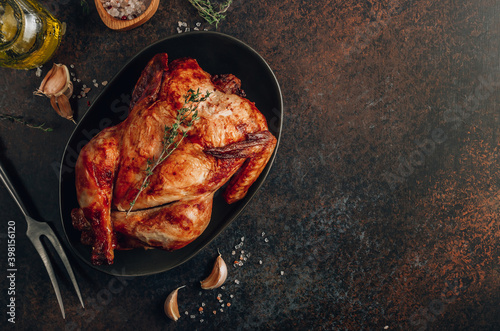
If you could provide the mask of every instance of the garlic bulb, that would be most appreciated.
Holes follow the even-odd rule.
[[[74,122],[73,117],[73,112],[69,100],[73,92],[73,85],[70,79],[69,69],[64,64],[54,64],[50,71],[47,73],[40,86],[34,93],[36,95],[44,95],[49,98],[52,106],[59,115]]]
[[[176,321],[180,318],[180,316],[178,308],[177,298],[178,290],[186,286],[182,286],[178,288],[171,292],[165,301],[164,306],[164,310],[166,315],[173,320]]]
[[[201,281],[201,287],[204,289],[214,289],[219,287],[223,285],[226,280],[228,272],[226,264],[219,253],[219,255],[216,260],[213,268],[211,273],[205,280]]]

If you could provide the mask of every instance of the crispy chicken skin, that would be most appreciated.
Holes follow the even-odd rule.
[[[227,203],[233,203],[243,198],[269,161],[276,145],[276,138],[269,132],[265,118],[251,101],[246,99],[239,79],[231,74],[212,76],[201,69],[196,60],[188,58],[179,59],[168,63],[167,54],[158,54],[151,60],[143,71],[133,91],[129,116],[122,123],[102,131],[81,150],[76,166],[76,184],[77,196],[80,207],[73,210],[72,217],[74,227],[82,232],[82,243],[92,245],[92,264],[113,264],[114,249],[128,249],[136,247],[151,247],[169,250],[179,249],[193,241],[204,231],[210,220],[214,193],[222,186],[228,182],[223,195]],[[184,106],[184,98],[190,89],[199,91],[204,95],[209,92],[209,98],[198,105],[198,120],[190,127],[180,127],[187,135],[170,156],[157,167],[148,179],[149,184],[138,196],[131,211],[127,213],[139,190],[145,177],[148,160],[156,159],[163,148],[162,139],[165,127],[175,123],[177,111]]]

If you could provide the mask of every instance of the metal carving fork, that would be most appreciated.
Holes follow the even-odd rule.
[[[21,210],[27,222],[27,236],[34,245],[42,260],[46,268],[52,283],[63,317],[65,319],[65,314],[64,307],[55,274],[47,253],[41,242],[41,236],[47,237],[58,254],[64,265],[75,289],[81,304],[83,308],[84,306],[81,294],[77,282],[67,257],[60,243],[55,234],[48,224],[44,222],[40,222],[35,220],[29,216],[22,202],[9,179],[2,165],[0,163],[0,178],[3,183]]]

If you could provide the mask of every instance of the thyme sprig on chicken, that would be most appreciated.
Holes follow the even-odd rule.
[[[224,14],[229,8],[232,3],[232,0],[227,0],[223,3],[219,4],[216,6],[212,5],[211,0],[189,0],[190,3],[197,9],[200,16],[208,22],[208,23],[217,27],[221,20],[225,19],[226,15]]]
[[[187,135],[187,131],[183,130],[182,126],[189,128],[194,124],[194,122],[200,119],[198,115],[198,107],[200,103],[207,100],[212,92],[206,91],[203,97],[198,87],[197,92],[190,88],[184,98],[184,106],[177,111],[176,119],[172,126],[164,125],[164,133],[162,139],[162,150],[158,156],[147,160],[147,166],[145,170],[146,175],[134,199],[130,204],[130,208],[127,212],[127,216],[129,214],[143,190],[147,188],[150,183],[149,179],[153,174],[154,170],[174,152]]]

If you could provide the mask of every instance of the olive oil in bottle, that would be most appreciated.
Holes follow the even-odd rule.
[[[30,69],[38,67],[50,59],[60,44],[61,38],[65,31],[65,24],[60,22],[39,4],[34,0],[0,0],[0,66],[18,69]]]

